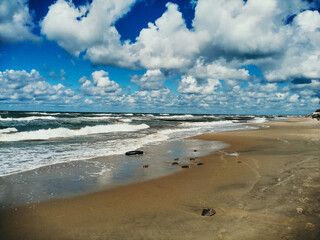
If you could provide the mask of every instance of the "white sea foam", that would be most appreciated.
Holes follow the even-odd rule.
[[[260,117],[256,117],[253,119],[248,121],[248,123],[262,123],[267,122],[267,119],[263,117],[262,118]]]
[[[133,121],[131,120],[133,119],[125,118],[123,119],[119,119],[119,121],[128,123]]]
[[[59,115],[63,113],[59,113],[47,112],[25,112],[25,114],[31,115],[35,115],[35,114],[39,115],[43,115],[48,116],[49,115],[50,117],[50,115],[54,116],[55,115]]]
[[[136,131],[144,129],[149,128],[149,126],[145,124],[136,125],[124,124],[115,124],[111,125],[107,125],[89,126],[79,129],[56,128],[54,129],[43,129],[35,131],[21,132],[10,134],[0,134],[0,142],[16,141],[33,140],[44,140],[56,138],[64,138],[95,134],[114,132],[129,132]]]
[[[231,153],[227,154],[231,156],[238,157],[239,155],[239,153],[235,152],[233,152]]]
[[[192,115],[174,115],[170,116],[158,116],[155,118],[160,119],[187,119],[194,118],[194,116]]]
[[[222,125],[227,125],[236,124],[232,122],[234,121],[226,120],[225,121],[221,121],[207,122],[190,122],[182,123],[178,126],[185,127],[210,127]]]
[[[120,119],[121,117],[104,116],[103,116],[99,116],[95,117],[83,117],[75,118],[76,121],[98,121],[105,120],[116,119]],[[64,120],[69,120],[69,121],[73,119],[67,118]]]
[[[95,116],[111,116],[114,114],[110,113],[98,113],[94,114],[91,115]]]
[[[29,117],[13,118],[2,118],[0,115],[0,121],[25,121],[42,120],[54,120],[58,119],[56,117],[48,116],[33,116]]]
[[[4,129],[0,129],[0,134],[9,133],[15,132],[19,131],[15,128],[6,128]]]

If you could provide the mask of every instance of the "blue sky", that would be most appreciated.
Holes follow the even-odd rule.
[[[293,0],[289,2],[284,0],[268,0],[263,2],[256,0],[193,0],[189,1],[175,0],[107,0],[1,0],[0,8],[0,110],[60,111],[149,112],[200,113],[283,114],[307,114],[319,108],[320,86],[320,1]]]

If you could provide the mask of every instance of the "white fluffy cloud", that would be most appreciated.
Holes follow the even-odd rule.
[[[110,47],[112,48],[119,43],[120,36],[113,25],[117,19],[118,19],[130,10],[130,6],[133,4],[134,0],[127,0],[123,1],[113,0],[106,1],[102,0],[95,0],[90,4],[79,7],[76,7],[71,1],[59,0],[57,2],[50,6],[47,14],[41,23],[42,33],[46,35],[48,39],[57,41],[60,46],[64,48],[69,52],[75,55],[79,55],[80,52],[103,43],[104,47]]]
[[[248,71],[243,68],[238,69],[229,63],[224,62],[220,61],[216,61],[208,64],[209,63],[204,63],[204,61],[200,59],[198,59],[192,68],[191,68],[187,70],[188,74],[193,76],[196,77],[204,79],[207,78],[211,78],[223,80],[239,80],[243,81],[245,80],[249,80],[250,76]]]
[[[275,53],[280,52],[286,40],[283,27],[277,21],[277,17],[281,12],[276,3],[280,1],[273,0],[263,1],[249,0],[245,3],[241,0],[231,0],[227,1],[223,0],[212,1],[206,0],[199,0],[196,9],[194,23],[195,31],[202,31],[206,32],[208,36],[208,40],[203,46],[207,53],[208,57],[215,57],[221,55],[240,56],[244,55],[251,56],[262,56]]]
[[[0,73],[0,82],[1,86],[0,93],[0,98],[2,101],[11,102],[29,101],[30,102],[42,102],[46,103],[50,102],[63,103],[67,103],[78,98],[78,97],[71,89],[66,89],[64,85],[60,84],[56,85],[52,85],[45,81],[45,79],[41,76],[39,72],[33,69],[29,73],[24,70],[19,71],[13,70],[7,70]]]
[[[252,0],[200,0],[190,2],[196,11],[192,25],[192,29],[188,29],[181,13],[176,4],[168,3],[166,11],[157,20],[141,30],[134,43],[129,41],[121,42],[120,35],[114,25],[116,21],[128,13],[136,0],[116,1],[93,0],[91,4],[76,7],[71,1],[58,0],[49,7],[48,13],[41,22],[41,31],[48,39],[56,41],[62,48],[77,56],[82,52],[93,64],[110,65],[134,69],[145,69],[145,74],[132,76],[131,82],[139,85],[139,91],[130,94],[123,94],[119,84],[109,78],[108,73],[102,70],[93,72],[90,79],[84,77],[79,80],[83,101],[88,104],[99,102],[119,106],[139,106],[143,103],[149,107],[166,108],[176,107],[178,109],[183,106],[197,109],[197,107],[223,109],[238,111],[261,108],[294,110],[306,108],[310,104],[315,107],[319,100],[320,68],[320,16],[318,11],[308,10],[308,1],[296,0],[270,0],[266,1]],[[46,82],[37,71],[25,72],[8,70],[1,73],[1,83],[12,91],[10,96],[2,89],[0,98],[15,100],[25,98],[46,99],[53,98],[70,99],[76,95],[62,85],[52,85]],[[5,1],[0,2],[0,41],[15,41],[35,38],[31,32],[33,25],[25,0]],[[163,86],[167,78],[182,75],[176,94]],[[243,67],[250,64],[258,66],[262,72],[263,77],[254,77]],[[63,77],[65,73],[58,74],[52,73],[52,78]],[[285,87],[279,87],[278,82],[286,82]],[[293,21],[286,22],[290,15]],[[262,79],[270,83],[261,83]]]
[[[0,3],[0,42],[15,42],[25,40],[30,40],[35,41],[40,39],[32,33],[34,26],[27,4],[27,0],[2,0]]]
[[[116,65],[122,67],[138,68],[157,69],[161,68],[172,69],[183,68],[191,64],[193,60],[193,56],[199,52],[198,43],[201,39],[201,34],[196,34],[188,30],[182,17],[182,13],[178,11],[177,5],[168,2],[166,12],[158,19],[153,23],[148,23],[148,28],[142,29],[135,43],[126,42],[121,45],[119,36],[115,37],[111,34],[100,43],[87,49],[87,57],[95,63],[101,64]]]
[[[81,86],[81,91],[82,91],[84,95],[91,96],[104,96],[108,94],[118,94],[121,92],[121,88],[119,86],[116,82],[110,80],[109,75],[109,73],[102,70],[98,71],[96,71],[91,74],[92,79],[90,80],[85,77],[82,77],[79,81],[79,83],[83,84]]]
[[[140,35],[136,38],[137,42],[130,47],[130,51],[137,55],[141,66],[148,68],[164,68],[168,69],[183,68],[191,64],[194,56],[199,52],[198,44],[201,39],[201,33],[197,34],[187,29],[186,25],[181,13],[178,10],[178,6],[169,2],[167,5],[167,11],[154,23],[149,23],[148,28],[141,30]]]
[[[308,7],[307,1],[295,0],[289,2],[282,0],[270,0],[266,1],[250,0],[246,1],[240,0],[219,0],[215,1],[205,0],[194,1],[195,11],[195,17],[192,24],[194,29],[188,29],[177,5],[171,3],[167,3],[167,9],[160,18],[153,23],[149,23],[147,28],[142,29],[135,43],[126,42],[121,43],[119,34],[113,24],[128,12],[135,0],[119,1],[114,0],[110,1],[95,0],[90,4],[76,8],[71,2],[59,0],[50,6],[48,14],[41,23],[42,31],[49,39],[57,41],[59,45],[71,53],[77,55],[81,52],[86,51],[86,57],[96,64],[111,65],[122,67],[152,69],[178,69],[182,74],[186,74],[186,70],[194,67],[194,72],[199,66],[199,61],[202,62],[203,68],[209,75],[219,75],[212,78],[234,78],[230,74],[242,75],[241,79],[247,78],[246,73],[240,70],[230,71],[235,66],[227,66],[237,58],[238,64],[237,68],[248,63],[261,66],[268,80],[275,81],[293,75],[302,74],[303,70],[309,70],[309,75],[319,75],[313,66],[317,64],[317,54],[305,50],[315,48],[318,44],[318,12],[302,11]],[[301,62],[300,59],[305,59],[302,67],[291,68],[286,66],[291,65],[290,62]],[[297,13],[294,24],[286,24],[285,19]],[[267,64],[269,59],[278,59],[275,65]],[[222,58],[225,69],[221,69],[217,64]],[[290,69],[296,73],[287,73]],[[300,48],[303,43],[307,46]],[[225,72],[228,76],[222,76]],[[292,59],[292,55],[297,57]]]
[[[131,82],[139,85],[139,89],[142,90],[157,90],[163,88],[163,84],[166,79],[165,75],[159,69],[155,69],[153,70],[147,70],[147,72],[145,74],[141,75],[135,75],[131,78]]]
[[[208,79],[202,83],[201,83],[191,76],[185,76],[187,77],[183,77],[180,83],[178,90],[178,92],[182,93],[195,94],[199,94],[204,95],[213,94],[217,88],[221,87],[221,83],[216,79]]]
[[[296,78],[316,79],[320,79],[320,40],[320,14],[316,11],[304,11],[296,16],[293,21],[292,26],[287,33],[290,37],[287,49],[280,61],[275,61],[275,64],[265,71],[265,76],[268,81],[290,81]]]

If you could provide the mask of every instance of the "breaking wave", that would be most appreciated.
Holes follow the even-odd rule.
[[[0,129],[0,134],[9,133],[15,132],[19,131],[15,128],[6,128],[4,129]]]
[[[127,124],[122,124],[104,125],[92,126],[88,126],[78,129],[59,128],[51,129],[41,129],[36,131],[32,131],[20,132],[9,134],[0,134],[0,142],[18,141],[35,140],[44,140],[56,138],[65,138],[95,134],[107,133],[114,132],[128,132],[137,131],[149,128],[148,124],[133,125]]]
[[[32,116],[28,117],[12,118],[2,118],[0,115],[0,121],[25,121],[42,120],[54,120],[58,119],[56,117],[48,116]]]

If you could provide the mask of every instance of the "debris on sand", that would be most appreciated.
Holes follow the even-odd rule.
[[[200,215],[205,216],[212,216],[216,214],[216,211],[212,208],[207,208],[209,209],[204,209],[202,210],[202,214]]]

